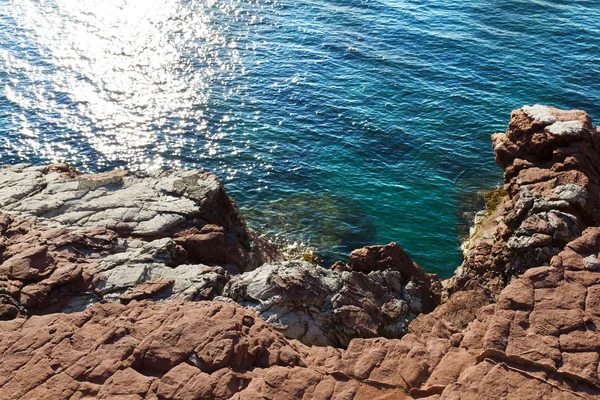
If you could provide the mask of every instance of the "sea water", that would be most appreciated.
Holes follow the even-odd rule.
[[[544,103],[560,107],[585,109],[597,122],[600,117],[600,3],[596,0],[467,0],[459,2],[447,0],[254,0],[0,0],[0,163],[26,162],[36,164],[65,161],[88,173],[118,169],[143,170],[173,168],[203,168],[218,175],[241,208],[249,225],[282,245],[302,244],[312,246],[326,265],[359,246],[396,241],[425,269],[448,277],[461,261],[458,240],[473,193],[502,183],[502,172],[494,163],[489,135],[506,127],[511,110],[526,104]]]

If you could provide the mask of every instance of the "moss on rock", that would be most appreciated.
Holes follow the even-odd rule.
[[[498,206],[498,205],[502,203],[507,194],[507,192],[502,189],[498,188],[484,193],[483,195],[485,202],[487,214],[490,215]]]

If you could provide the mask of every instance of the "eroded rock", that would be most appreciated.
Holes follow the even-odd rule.
[[[261,317],[288,337],[298,339],[307,344],[345,346],[355,337],[373,337],[377,336],[400,337],[406,332],[409,322],[422,312],[427,310],[421,297],[423,282],[414,277],[405,278],[397,269],[374,270],[367,274],[362,272],[329,270],[307,262],[284,262],[273,264],[266,264],[253,271],[232,277],[225,290],[225,295],[248,307],[255,309]]]
[[[43,167],[37,167],[22,165],[1,167],[0,180],[0,207],[7,212],[35,217],[55,226],[90,228],[100,227],[113,231],[122,237],[132,237],[147,240],[169,237],[176,237],[175,241],[187,251],[189,262],[217,265],[234,264],[243,270],[255,268],[265,262],[281,259],[275,248],[248,229],[234,201],[227,196],[221,183],[215,175],[199,170],[159,171],[132,176],[125,171],[117,170],[110,173],[91,175],[82,175],[62,164]]]
[[[493,240],[482,240],[473,244],[467,252],[464,263],[448,286],[451,290],[484,288],[497,295],[512,278],[531,268],[549,264],[551,259],[563,249],[567,243],[579,237],[585,228],[596,224],[598,220],[597,201],[599,180],[598,165],[600,145],[600,136],[586,113],[578,110],[566,111],[550,107],[537,105],[512,111],[507,132],[494,134],[492,138],[497,163],[504,169],[504,186],[507,196],[500,209],[494,214],[495,222],[486,228]]]

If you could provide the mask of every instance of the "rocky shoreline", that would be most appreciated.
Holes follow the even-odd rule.
[[[442,282],[411,261],[397,243],[353,250],[347,263],[337,262],[329,269],[304,261],[285,260],[275,247],[247,227],[237,207],[214,175],[201,171],[169,171],[141,175],[122,171],[84,176],[64,163],[38,167],[23,165],[0,167],[0,365],[0,398],[260,399],[412,399],[599,398],[600,324],[600,239],[598,189],[600,182],[600,131],[584,111],[565,111],[538,105],[514,110],[506,132],[492,135],[495,159],[505,172],[504,192],[482,216],[466,246],[465,259],[452,278]]]

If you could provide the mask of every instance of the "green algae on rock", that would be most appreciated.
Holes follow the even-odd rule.
[[[486,210],[488,215],[492,214],[495,209],[502,203],[507,195],[507,192],[500,188],[496,188],[496,189],[486,192],[482,195],[485,201]]]

